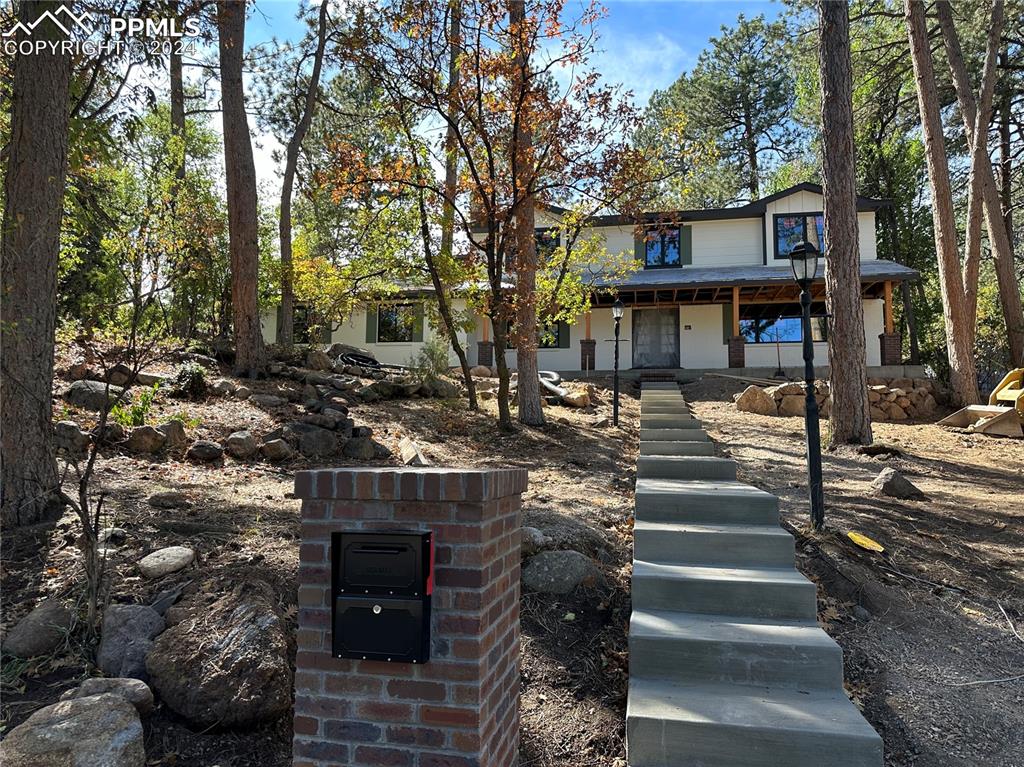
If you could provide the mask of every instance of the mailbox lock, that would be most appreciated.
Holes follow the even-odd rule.
[[[377,604],[373,606],[372,610],[374,614],[380,614],[382,610],[381,605]]]

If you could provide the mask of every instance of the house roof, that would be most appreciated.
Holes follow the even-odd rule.
[[[622,280],[612,281],[598,281],[596,287],[616,287],[622,290],[644,289],[649,288],[662,289],[747,285],[762,285],[793,282],[793,275],[790,266],[772,266],[752,265],[744,266],[697,268],[692,267],[639,270]],[[906,266],[887,260],[866,260],[861,262],[860,273],[862,282],[899,281],[918,279],[919,275],[917,271]],[[823,272],[819,272],[819,281],[823,280]]]
[[[647,212],[643,214],[643,222],[681,222],[755,218],[763,216],[769,204],[777,200],[804,191],[819,194],[824,194],[821,185],[808,182],[803,182],[742,206],[730,207]],[[636,223],[633,218],[619,214],[595,215],[591,220],[592,226],[630,226]],[[891,204],[888,200],[873,198],[857,195],[857,210],[862,212],[878,210]],[[554,205],[544,205],[545,208],[557,214],[564,213],[567,209]]]

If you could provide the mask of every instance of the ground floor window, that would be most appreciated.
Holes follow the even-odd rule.
[[[772,318],[740,319],[740,330],[747,344],[802,342],[802,334],[801,319],[798,315]],[[827,341],[827,317],[819,316],[811,316],[811,332],[813,341]]]
[[[377,314],[377,322],[376,343],[404,343],[416,340],[417,332],[417,325],[422,323],[422,315],[418,306],[413,304],[391,304],[378,307]]]

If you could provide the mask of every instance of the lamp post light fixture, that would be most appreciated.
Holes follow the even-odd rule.
[[[612,314],[614,321],[614,366],[613,389],[613,416],[612,421],[613,425],[617,427],[619,422],[619,354],[620,326],[622,318],[624,315],[625,307],[620,298],[616,298],[612,306]]]
[[[816,275],[820,253],[814,245],[805,241],[796,245],[788,255],[795,280],[800,288],[800,302],[802,317],[802,343],[806,389],[805,421],[807,440],[807,459],[812,528],[818,530],[824,525],[824,509],[820,438],[819,410],[815,393],[814,352],[811,328],[811,285]]]

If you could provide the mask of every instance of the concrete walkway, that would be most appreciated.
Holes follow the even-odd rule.
[[[629,767],[882,767],[882,741],[843,692],[842,654],[838,645],[816,624],[816,587],[794,569],[794,539],[778,525],[778,498],[737,481],[734,461],[716,457],[711,443],[674,383],[645,384],[641,396],[641,436],[637,475],[630,639],[630,680],[627,716],[627,754]]]

